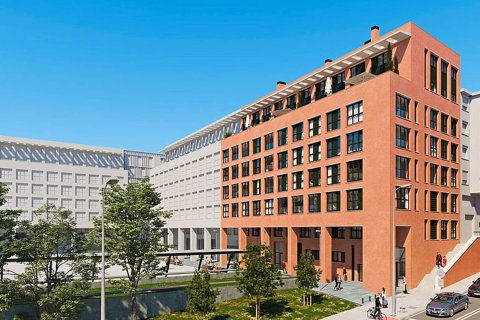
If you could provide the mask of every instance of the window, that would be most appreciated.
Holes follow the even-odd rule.
[[[299,237],[302,238],[310,238],[311,236],[311,228],[307,227],[301,227],[300,230]]]
[[[301,104],[299,105],[303,106],[309,104],[311,101],[311,88],[309,87],[300,92],[299,96],[299,100]]]
[[[47,172],[47,181],[52,182],[56,182],[58,178],[58,173],[54,172]]]
[[[327,211],[331,212],[332,211],[339,211],[340,209],[340,191],[335,191],[337,192],[328,192],[327,195]]]
[[[229,179],[229,168],[227,167],[228,168],[223,168],[223,181],[228,181]]]
[[[344,89],[345,89],[345,72],[342,72],[333,76],[332,77],[332,93],[335,93]]]
[[[303,147],[299,147],[292,150],[293,152],[293,166],[294,166],[298,165],[303,164]]]
[[[448,194],[446,193],[441,193],[441,212],[445,212],[444,213],[448,211]]]
[[[264,136],[265,144],[265,150],[268,150],[273,149],[274,145],[274,140],[273,133],[270,133]]]
[[[354,190],[347,190],[347,210],[362,210],[363,206],[363,193],[362,189],[356,189]]]
[[[283,198],[278,198],[278,214],[287,214],[288,212],[288,198],[286,197],[281,197]]]
[[[363,165],[362,160],[354,160],[356,161],[347,162],[347,182],[360,181],[362,180]]]
[[[237,179],[238,177],[238,165],[234,165],[231,167],[232,173],[232,179]]]
[[[430,56],[430,90],[436,93],[437,91],[437,67],[438,57],[437,57],[432,54]]]
[[[438,169],[438,165],[431,163],[430,166],[430,183],[433,184],[438,184],[438,180],[437,177],[438,177],[437,173]]]
[[[287,108],[291,109],[295,109],[296,107],[296,95],[292,95],[287,98]]]
[[[228,218],[229,216],[229,206],[228,204],[224,204],[223,207],[223,218]]]
[[[355,66],[350,69],[351,71],[351,77],[353,77],[360,74],[365,72],[365,62],[363,62]]]
[[[387,52],[386,52],[372,58],[371,61],[372,65],[371,69],[371,73],[377,75],[384,73],[387,69],[386,70],[387,60]]]
[[[396,125],[396,146],[405,149],[409,149],[409,137],[410,129],[402,126]]]
[[[265,200],[265,215],[273,215],[274,213],[274,200],[272,199],[267,199],[269,200]]]
[[[261,180],[254,180],[252,181],[253,185],[252,187],[253,189],[253,195],[260,195],[261,193]]]
[[[249,182],[242,182],[242,196],[245,197],[249,196]]]
[[[320,134],[321,132],[321,120],[320,116],[319,116],[309,120],[309,137],[312,137]]]
[[[312,194],[308,195],[308,201],[309,209],[309,213],[313,213],[320,212],[320,194],[318,193],[316,194]]]
[[[441,132],[446,133],[448,133],[447,125],[448,121],[448,115],[442,113],[441,116]]]
[[[303,213],[303,195],[299,195],[301,196],[292,196],[293,213],[296,214]]]
[[[340,168],[340,164],[334,164],[336,165],[327,166],[327,185],[336,184],[340,183],[340,173],[341,169]]]
[[[233,203],[232,206],[232,217],[238,217],[238,203]]]
[[[262,111],[262,121],[265,122],[269,120],[270,120],[271,116],[271,106],[269,106],[265,108]]]
[[[442,159],[447,160],[448,158],[448,141],[442,140],[441,141],[441,157]]]
[[[16,179],[19,180],[27,180],[27,177],[28,171],[26,170],[17,169],[16,172]]]
[[[249,143],[248,141],[243,143],[242,144],[242,157],[248,157],[249,155]]]
[[[438,220],[430,220],[430,239],[433,240],[437,240],[437,230]]]
[[[442,166],[441,169],[441,185],[443,186],[447,186],[448,184],[448,168]]]
[[[330,158],[335,157],[340,155],[340,137],[336,137],[327,140],[327,158]]]
[[[438,111],[434,110],[435,109],[430,109],[430,128],[434,130],[438,130],[437,125]]]
[[[441,63],[441,95],[446,98],[447,98],[447,75],[448,63],[442,60]]]
[[[278,176],[278,192],[281,192],[288,191],[288,176],[289,175],[286,174]]]
[[[260,122],[260,112],[258,111],[252,114],[252,126],[258,125]]]
[[[278,135],[278,146],[282,146],[287,144],[288,142],[288,129],[286,128],[282,129],[277,131]]]
[[[453,67],[451,67],[451,101],[456,102],[457,102],[457,69]]]
[[[253,140],[253,154],[255,154],[261,152],[261,139],[259,138],[257,138]],[[243,148],[243,145],[242,146]]]
[[[234,184],[231,186],[232,190],[232,198],[237,198],[239,197],[239,193],[238,184]]]
[[[269,156],[264,157],[265,165],[265,172],[269,172],[273,170],[273,155],[269,155]]]
[[[254,176],[256,174],[260,174],[261,172],[261,159],[256,159],[252,161],[253,163],[253,172]]]
[[[348,134],[347,135],[347,153],[352,153],[362,151],[363,147],[363,133],[362,131],[359,131]]]
[[[449,237],[453,240],[457,239],[457,221],[453,221],[452,219],[451,224],[451,237]]]
[[[253,206],[253,216],[260,216],[261,214],[261,201],[259,200],[252,202]]]
[[[249,216],[249,202],[242,202],[242,216]]]
[[[309,172],[309,187],[315,187],[320,186],[321,171],[320,168],[313,168],[315,169],[311,169],[307,172]]]
[[[237,160],[238,158],[238,146],[234,146],[231,148],[232,152],[232,160]]]
[[[265,178],[265,192],[266,194],[275,192],[274,191],[274,178],[272,177],[269,177]]]
[[[457,145],[452,143],[451,146],[451,160],[452,162],[456,162],[457,160],[457,150],[458,146]]]
[[[330,131],[335,130],[340,128],[340,114],[341,110],[339,109],[327,113],[327,131]]]
[[[229,161],[229,150],[227,149],[225,150],[223,150],[223,163],[228,163]]]
[[[309,145],[309,162],[312,162],[317,161],[321,159],[321,146],[320,142],[318,142]]]
[[[337,251],[332,251],[332,262],[345,262],[345,252]]]
[[[453,213],[457,213],[457,195],[453,194],[451,194],[451,210],[449,210]]]
[[[21,194],[27,194],[28,192],[28,184],[24,183],[17,183],[16,186],[16,193]]]
[[[326,86],[326,82],[325,80],[320,82],[315,85],[315,99],[318,100],[326,96],[326,92],[325,90]]]
[[[407,98],[398,94],[396,96],[396,115],[400,117],[405,119],[409,119],[409,105],[410,99]]]
[[[456,186],[457,188],[457,172],[459,172],[455,169],[451,169],[451,187],[455,188]]]
[[[242,165],[242,177],[246,177],[249,176],[249,162],[243,162]]]
[[[274,105],[274,110],[282,110],[284,107],[284,100],[279,100],[281,101],[277,101]]]
[[[358,102],[347,106],[347,125],[350,125],[364,121],[363,120],[363,103],[364,102],[360,101]]]
[[[288,168],[288,151],[283,151],[285,152],[278,153],[278,169]]]
[[[294,190],[303,189],[303,171],[298,171],[300,172],[296,172],[292,173],[293,179],[293,188]]]
[[[437,157],[437,148],[438,138],[434,137],[430,137],[430,156],[435,157]]]
[[[32,180],[35,181],[39,181],[43,179],[43,172],[41,171],[32,171]]]
[[[434,212],[438,211],[437,203],[438,193],[439,192],[430,191],[430,211]]]
[[[350,238],[353,239],[362,239],[363,237],[363,228],[361,227],[351,227],[350,230],[351,231]]]
[[[272,228],[274,229],[274,237],[283,237],[283,228],[281,227]]]
[[[403,157],[399,156],[396,156],[396,177],[398,178],[405,179],[409,179],[409,163],[410,159],[408,158]]]
[[[303,139],[303,122],[293,125],[293,142],[295,142]]]
[[[447,239],[447,235],[448,221],[444,220],[442,220],[441,223],[441,238],[442,240],[446,240]]]
[[[451,136],[452,136],[456,137],[457,135],[457,123],[458,123],[457,119],[451,118],[451,134],[450,132]]]
[[[63,196],[68,196],[72,195],[72,190],[73,188],[69,186],[62,186],[61,188],[61,192]]]
[[[224,200],[229,199],[229,186],[223,186],[223,198]]]

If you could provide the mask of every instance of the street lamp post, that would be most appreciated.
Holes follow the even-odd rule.
[[[395,219],[396,199],[397,193],[399,189],[410,188],[412,184],[407,184],[396,187],[393,197],[392,216],[392,316],[396,316],[396,232]]]
[[[103,199],[102,201],[102,206],[101,229],[101,316],[101,320],[105,320],[105,240],[104,223],[105,207]],[[114,178],[110,178],[106,183],[103,189],[103,196],[108,186],[113,186],[119,183],[119,179]]]

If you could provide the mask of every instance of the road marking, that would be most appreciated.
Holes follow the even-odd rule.
[[[457,320],[461,320],[468,319],[475,315],[480,314],[480,309],[475,309],[477,310],[471,311],[471,312],[464,315],[458,318],[457,319]]]

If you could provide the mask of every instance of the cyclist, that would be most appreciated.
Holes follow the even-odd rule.
[[[376,319],[380,317],[381,313],[381,306],[380,297],[377,293],[375,296],[375,306],[374,319]]]

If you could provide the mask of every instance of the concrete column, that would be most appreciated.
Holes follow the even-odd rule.
[[[198,250],[197,245],[197,235],[196,228],[191,228],[190,231],[190,248],[193,252],[193,250]],[[194,261],[199,257],[196,255],[192,255],[191,258],[192,261]]]
[[[177,230],[179,231],[177,232],[178,238],[178,250],[181,251],[185,250],[185,246],[184,242],[185,240],[185,236],[184,232],[182,228],[178,228]]]
[[[212,237],[211,233],[212,229],[206,228],[204,230],[204,246],[205,250],[210,250],[212,249],[211,242]]]
[[[228,239],[227,232],[227,228],[220,228],[220,249],[227,249],[227,243]],[[221,266],[226,266],[228,259],[226,254],[222,254],[220,257],[220,262]]]
[[[297,249],[298,237],[296,228],[292,227],[288,227],[287,230],[287,253],[286,257],[287,271],[290,274],[295,274],[294,267],[297,263]]]
[[[266,245],[270,247],[271,247],[271,228],[266,228],[262,227],[260,231],[261,243],[262,244]]]
[[[170,228],[168,230],[167,228],[168,238],[168,243],[167,243],[169,246],[171,251],[173,249],[174,239],[174,234],[173,230],[175,229]]]
[[[238,231],[238,248],[242,250],[246,249],[247,245],[247,237],[245,228],[239,228]],[[239,260],[240,262],[243,258],[243,254],[239,254]]]
[[[321,281],[325,283],[331,282],[333,278],[332,273],[332,237],[330,232],[330,228],[325,227],[321,227],[320,244],[320,269],[322,270]]]

